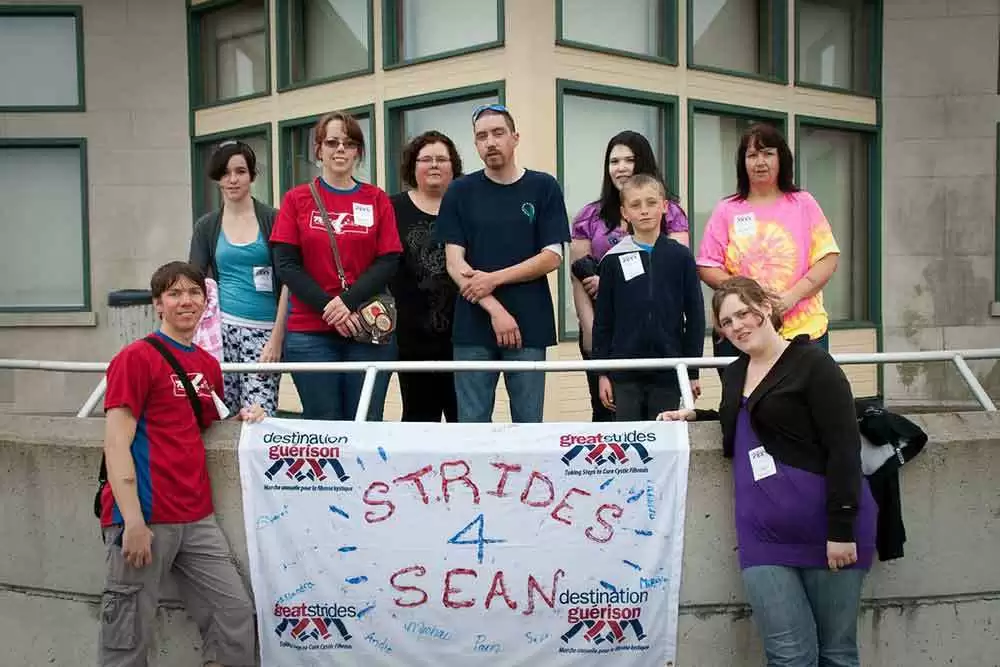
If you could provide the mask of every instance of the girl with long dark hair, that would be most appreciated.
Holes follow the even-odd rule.
[[[652,147],[642,134],[627,129],[611,138],[605,151],[603,175],[600,197],[583,208],[573,221],[571,250],[573,297],[579,323],[581,356],[589,360],[592,350],[592,332],[594,317],[594,305],[599,288],[598,264],[607,251],[630,233],[621,213],[621,188],[632,175],[646,174],[663,181]],[[686,246],[688,242],[688,220],[675,195],[667,191],[668,206],[661,225],[661,232]],[[603,405],[600,398],[598,373],[587,372],[593,421],[614,421],[614,414]]]

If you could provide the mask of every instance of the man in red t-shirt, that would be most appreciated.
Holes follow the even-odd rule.
[[[153,301],[162,323],[155,335],[185,371],[200,403],[201,423],[197,419],[184,385],[163,354],[143,339],[126,346],[111,362],[107,372],[105,456],[109,481],[101,491],[101,520],[107,552],[108,573],[102,603],[99,663],[102,667],[147,666],[162,579],[172,571],[188,610],[202,633],[205,665],[243,666],[255,664],[254,610],[231,556],[230,548],[214,517],[202,430],[225,415],[218,414],[223,383],[220,365],[213,356],[191,343],[205,305],[205,278],[197,269],[183,262],[171,262],[159,268],[151,278]],[[240,412],[239,418],[259,422],[265,415],[259,405]]]

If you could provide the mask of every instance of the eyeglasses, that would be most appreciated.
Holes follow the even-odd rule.
[[[416,159],[417,163],[429,165],[436,164],[446,164],[451,162],[451,157],[433,156],[424,156]]]
[[[505,105],[497,103],[477,106],[472,115],[472,122],[475,123],[482,114],[487,111],[492,111],[511,116],[509,109]]]
[[[341,145],[346,150],[355,149],[359,147],[359,143],[351,139],[326,138],[323,142],[325,146],[334,150],[338,149]]]

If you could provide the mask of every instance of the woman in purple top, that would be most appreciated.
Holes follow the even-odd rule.
[[[845,375],[825,350],[810,343],[808,334],[786,341],[779,333],[782,323],[779,300],[750,278],[735,277],[724,282],[714,294],[712,305],[716,328],[739,350],[739,358],[724,370],[720,411],[684,410],[661,413],[663,420],[721,420],[724,455],[733,459],[736,528],[740,565],[747,598],[762,638],[769,666],[796,667],[816,666],[849,667],[858,666],[857,619],[863,580],[873,561],[877,509],[861,470],[860,439],[852,393]]]
[[[584,207],[573,221],[571,250],[573,297],[579,323],[579,344],[583,359],[591,359],[594,306],[599,287],[597,265],[609,249],[630,233],[621,215],[620,191],[624,183],[633,175],[648,174],[663,182],[652,148],[644,136],[636,132],[626,130],[612,137],[605,150],[604,172],[600,198]],[[668,209],[664,216],[661,231],[687,247],[689,240],[687,218],[676,197],[668,192]],[[587,377],[591,400],[593,422],[614,421],[614,414],[603,405],[600,399],[597,373],[588,372]]]

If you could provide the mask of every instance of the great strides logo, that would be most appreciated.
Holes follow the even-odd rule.
[[[277,623],[275,631],[279,638],[281,646],[305,650],[334,649],[351,649],[351,645],[347,643],[352,637],[343,619],[353,619],[357,617],[357,607],[330,603],[304,603],[289,605],[275,602],[273,612]]]
[[[341,462],[341,445],[346,445],[348,441],[346,436],[300,432],[280,433],[272,433],[264,434],[262,441],[268,445],[268,459],[274,463],[265,471],[265,477],[272,481],[295,481],[296,485],[266,485],[264,490],[318,490],[351,491],[354,487],[319,485],[328,480],[331,473],[341,484],[350,479]]]
[[[626,588],[613,591],[594,589],[582,592],[565,591],[559,595],[559,603],[569,606],[566,619],[570,627],[560,638],[566,644],[574,643],[592,646],[618,646],[617,650],[646,650],[648,643],[642,644],[647,636],[641,623],[642,605],[648,601],[649,591],[636,592]],[[569,649],[561,649],[562,652],[574,652]]]
[[[585,475],[615,473],[647,473],[649,468],[644,465],[651,461],[653,457],[649,455],[646,444],[656,442],[656,434],[634,430],[629,432],[600,434],[565,434],[560,436],[560,446],[568,449],[561,459],[568,469],[566,475]],[[572,464],[581,464],[575,469]]]

